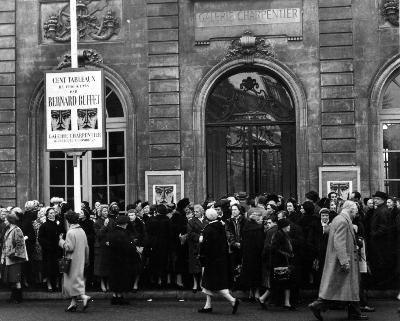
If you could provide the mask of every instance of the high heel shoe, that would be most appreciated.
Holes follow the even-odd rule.
[[[83,311],[87,309],[89,306],[90,302],[94,301],[93,300],[93,298],[89,296],[85,297],[82,301],[83,301]]]
[[[66,307],[65,312],[76,312],[77,308],[77,304],[73,305],[70,305],[67,309]]]
[[[263,310],[267,310],[268,308],[266,302],[261,301],[258,297],[257,300],[259,304]]]

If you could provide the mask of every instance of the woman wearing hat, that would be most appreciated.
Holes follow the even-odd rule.
[[[69,211],[65,214],[65,218],[70,226],[64,241],[63,234],[60,234],[59,239],[59,246],[66,252],[66,257],[71,259],[71,265],[68,273],[63,273],[63,294],[66,296],[71,298],[71,303],[65,311],[68,312],[75,312],[78,306],[77,301],[82,299],[83,305],[83,311],[87,308],[92,298],[85,294],[85,284],[84,271],[85,265],[89,265],[89,249],[85,232],[79,225],[79,214]]]
[[[11,297],[10,297],[9,303],[20,303],[22,300],[21,277],[21,269],[22,263],[27,261],[28,259],[22,230],[17,225],[18,219],[16,215],[8,212],[4,222],[6,226],[2,242],[1,261],[1,274],[3,283],[8,284],[12,287]]]
[[[294,309],[290,302],[290,291],[293,285],[293,282],[291,272],[292,261],[294,256],[293,249],[290,239],[288,234],[290,230],[290,220],[284,218],[277,221],[278,229],[273,238],[271,244],[271,255],[272,277],[272,291],[275,292],[283,290],[284,294],[284,308],[290,309]],[[278,268],[287,268],[288,271],[285,278],[278,278]]]
[[[95,237],[94,250],[94,273],[96,276],[101,278],[101,290],[106,293],[108,286],[107,279],[109,275],[109,250],[106,244],[106,234],[104,230],[106,224],[106,220],[108,220],[108,215],[109,211],[108,206],[104,204],[99,206],[99,217],[94,224]]]
[[[131,290],[132,272],[133,260],[136,255],[136,248],[127,230],[127,226],[130,220],[128,216],[120,215],[115,219],[116,227],[108,234],[108,241],[110,252],[110,277],[109,275],[110,290],[114,293],[110,304],[121,304],[119,305],[130,304],[123,296],[123,293],[129,292]]]
[[[170,212],[165,204],[159,204],[156,208],[155,215],[149,218],[149,220],[146,226],[148,239],[148,244],[147,249],[149,257],[149,268],[152,279],[159,287],[165,279],[168,262],[169,246],[170,237],[171,231],[169,219],[167,215]]]
[[[202,240],[200,248],[200,256],[202,265],[204,268],[202,280],[202,290],[206,297],[206,302],[204,307],[198,310],[199,313],[211,313],[212,311],[211,298],[218,292],[229,301],[232,307],[232,314],[236,314],[240,301],[232,296],[229,291],[229,264],[227,238],[226,237],[225,228],[222,222],[218,220],[218,214],[215,209],[211,208],[206,210],[206,218],[210,223],[204,228]]]
[[[60,234],[64,232],[59,221],[56,218],[56,213],[53,207],[49,207],[46,211],[45,215],[46,217],[46,222],[40,227],[39,232],[38,239],[42,249],[43,257],[43,261],[44,275],[47,279],[47,289],[50,293],[57,284],[58,272],[58,260],[61,256],[61,252],[58,243],[58,239]]]

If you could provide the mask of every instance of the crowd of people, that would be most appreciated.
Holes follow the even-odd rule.
[[[146,288],[162,288],[189,289],[194,292],[201,291],[207,295],[207,303],[199,312],[206,313],[212,311],[211,300],[212,292],[217,290],[231,302],[233,311],[237,310],[239,301],[230,295],[230,290],[247,290],[248,300],[258,303],[264,310],[272,302],[292,311],[301,300],[300,289],[319,288],[326,260],[331,221],[341,212],[344,202],[335,191],[321,199],[316,191],[305,193],[305,202],[299,203],[293,198],[285,199],[281,195],[268,194],[249,197],[243,193],[194,205],[188,198],[183,198],[176,204],[151,204],[139,200],[122,209],[115,202],[108,205],[97,203],[92,210],[87,202],[82,202],[81,211],[73,219],[71,205],[59,198],[53,197],[48,208],[37,201],[28,201],[23,209],[16,207],[0,209],[0,225],[1,275],[3,286],[12,286],[11,302],[22,302],[22,288],[39,287],[51,292],[60,290],[66,286],[59,271],[59,260],[78,245],[68,242],[68,234],[74,226],[75,232],[86,237],[82,243],[80,265],[83,275],[74,280],[70,280],[79,291],[73,291],[70,309],[75,310],[79,296],[87,307],[90,298],[85,295],[85,287],[113,293],[111,304],[128,304],[125,293],[139,291]],[[348,196],[357,206],[357,213],[351,221],[357,242],[360,310],[374,311],[368,304],[366,290],[370,288],[386,289],[392,287],[398,288],[400,269],[400,200],[379,191],[369,198],[362,198],[359,192],[353,192]],[[213,243],[226,245],[216,247]]]

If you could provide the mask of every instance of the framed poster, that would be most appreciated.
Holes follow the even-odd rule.
[[[80,151],[105,149],[105,123],[104,88],[104,78],[102,69],[90,69],[86,70],[78,69],[67,69],[62,71],[50,71],[45,73],[45,80],[46,136],[46,147],[47,151]]]
[[[177,200],[176,199],[176,184],[154,184],[153,187],[153,195],[152,204],[176,204]]]
[[[319,193],[320,197],[325,197],[332,191],[336,192],[341,199],[347,200],[350,196],[351,192],[356,191],[360,191],[360,166],[333,166],[331,167],[319,167]]]
[[[184,198],[184,171],[145,171],[145,199],[153,204],[176,204],[180,199]]]
[[[353,190],[352,185],[352,181],[327,181],[327,195],[331,192],[335,192],[338,196],[340,198],[343,200],[346,200],[350,198],[350,195]]]

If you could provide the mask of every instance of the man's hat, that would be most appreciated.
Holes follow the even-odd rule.
[[[374,195],[371,196],[374,197],[378,197],[384,200],[387,200],[388,196],[385,192],[380,191],[376,191]]]

